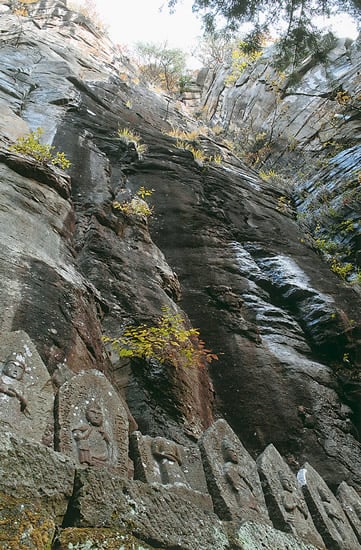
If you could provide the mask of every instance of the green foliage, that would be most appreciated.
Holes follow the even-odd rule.
[[[246,68],[260,58],[262,54],[262,50],[253,51],[245,41],[240,41],[235,49],[233,49],[231,56],[232,57],[231,72],[225,79],[225,84],[231,86],[235,83]]]
[[[273,178],[277,178],[278,175],[276,171],[272,169],[268,170],[269,171],[261,170],[259,172],[259,176],[266,181],[269,181],[275,179]]]
[[[200,38],[196,47],[192,53],[202,64],[203,67],[215,69],[221,65],[232,62],[232,52],[237,46],[239,39],[235,38],[232,34],[225,32],[220,32],[214,31],[212,32],[207,32]]]
[[[353,269],[353,265],[349,262],[344,264],[337,260],[337,258],[332,258],[331,263],[331,270],[343,279],[346,280],[348,276],[352,273]]]
[[[334,242],[330,240],[323,238],[319,237],[315,239],[315,245],[317,249],[318,250],[325,254],[333,254],[338,251],[338,245]]]
[[[186,55],[180,48],[169,48],[166,42],[162,44],[148,43],[139,42],[136,46],[136,52],[138,60],[138,66],[140,73],[145,81],[153,85],[161,87],[169,92],[176,91],[179,87],[179,80],[184,77],[186,66]]]
[[[114,201],[112,205],[116,210],[119,210],[128,216],[145,217],[149,217],[153,211],[153,207],[150,207],[144,198],[151,196],[154,190],[152,189],[147,189],[142,185],[139,190],[136,192],[136,196],[129,201],[126,201],[120,204],[118,201]]]
[[[186,91],[187,91],[187,89],[191,84],[193,79],[192,78],[189,74],[184,74],[179,77],[178,85],[179,83],[179,91],[181,94]]]
[[[315,17],[322,15],[326,17],[336,13],[347,12],[357,16],[361,11],[361,6],[359,0],[351,0],[346,2],[342,0],[251,0],[193,0],[193,11],[202,13],[205,27],[208,32],[213,32],[219,21],[226,20],[226,29],[230,31],[238,29],[240,24],[251,22],[254,26],[250,39],[251,43],[255,41],[254,37],[261,32],[266,32],[273,26],[282,26],[286,29],[285,34],[292,43],[292,48],[296,45],[301,49],[305,46],[312,47],[312,35],[318,33],[313,24]],[[180,0],[168,0],[168,4],[172,9]],[[286,42],[285,47],[290,46]]]
[[[163,364],[170,363],[177,368],[182,367],[198,366],[201,367],[213,360],[218,359],[216,355],[206,348],[204,343],[199,337],[199,330],[193,328],[189,329],[185,328],[184,321],[181,315],[172,313],[168,307],[162,307],[163,314],[159,319],[156,326],[148,326],[144,324],[137,326],[130,326],[125,329],[120,337],[114,339],[106,336],[102,338],[105,343],[110,343],[113,349],[122,357],[149,359],[153,358]]]
[[[53,153],[55,147],[48,144],[43,144],[39,142],[43,132],[42,128],[37,128],[36,130],[22,137],[18,138],[14,145],[10,145],[10,150],[30,156],[42,164],[48,164],[57,165],[64,169],[69,168],[71,165],[70,161],[66,158],[64,152],[59,152]]]

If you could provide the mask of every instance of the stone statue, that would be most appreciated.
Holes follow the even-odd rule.
[[[28,403],[23,393],[24,390],[22,382],[26,368],[25,362],[19,359],[8,358],[3,366],[0,381],[0,393],[16,399],[19,403],[20,411],[26,416],[30,417],[30,413],[28,409]]]
[[[278,473],[282,488],[282,497],[281,495],[282,504],[287,514],[288,522],[293,524],[296,520],[296,516],[297,512],[300,512],[306,520],[308,517],[308,510],[305,501],[301,498],[299,496],[294,489],[294,487],[286,473],[280,470]]]
[[[242,471],[239,461],[237,453],[234,446],[232,444],[227,438],[222,441],[222,452],[224,460],[223,471],[226,480],[230,486],[234,494],[236,499],[239,503],[247,501],[249,508],[256,510],[258,509],[256,498],[254,494],[252,485]]]
[[[305,474],[306,485],[301,486],[309,509],[311,510],[315,524],[323,539],[326,547],[335,550],[354,550],[360,547],[356,535],[351,526],[343,510],[341,505],[325,482],[315,469],[309,463],[305,463],[303,467]]]
[[[163,484],[174,484],[179,483],[183,485],[189,486],[181,467],[182,461],[181,448],[175,442],[162,437],[155,437],[151,444],[151,450],[153,456],[159,465],[160,475]]]
[[[258,466],[262,481],[263,488],[272,521],[275,528],[290,533],[304,542],[309,543],[318,548],[325,548],[323,540],[314,523],[301,487],[306,486],[307,471],[303,469],[299,472],[296,478],[289,465],[283,458],[274,446],[270,443],[257,459]]]
[[[343,518],[341,514],[341,510],[338,510],[336,506],[334,506],[328,493],[327,493],[322,487],[318,489],[319,496],[322,502],[323,507],[327,515],[333,523],[336,529],[341,536],[342,537],[343,532],[345,523]]]
[[[56,417],[56,449],[75,460],[77,464],[114,470],[124,477],[128,477],[128,468],[129,464],[128,453],[129,430],[128,413],[125,405],[115,389],[103,373],[95,369],[81,372],[69,378],[59,387],[55,411]]]
[[[219,419],[204,432],[198,442],[201,453],[205,473],[216,513],[222,520],[229,521],[237,520],[259,522],[265,524],[271,524],[268,514],[260,480],[255,462],[232,429],[225,420]]]
[[[95,402],[88,404],[85,412],[85,416],[88,424],[82,424],[72,430],[73,437],[77,444],[79,463],[93,466],[102,466],[111,460],[111,438],[103,426],[103,414],[100,406]]]

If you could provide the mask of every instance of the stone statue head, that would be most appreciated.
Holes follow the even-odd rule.
[[[174,441],[159,436],[154,438],[151,445],[151,450],[153,455],[157,460],[161,460],[165,459],[173,462],[177,462],[180,466],[182,463],[182,459],[181,455],[180,448]]]
[[[93,402],[88,405],[86,409],[85,414],[87,421],[92,425],[96,427],[100,427],[103,423],[103,414],[101,408],[97,403]]]
[[[328,504],[331,500],[330,497],[326,490],[322,489],[324,488],[319,488],[318,491],[320,497],[323,502],[327,502]]]
[[[235,448],[235,447],[229,439],[225,438],[222,442],[222,447],[221,445],[223,457],[225,462],[231,462],[235,464],[237,464],[239,460],[238,458],[238,454]]]
[[[293,486],[291,481],[289,477],[285,472],[281,471],[279,471],[278,474],[281,484],[284,490],[291,492],[293,491]]]
[[[2,373],[7,376],[14,379],[15,380],[21,380],[23,376],[26,369],[26,365],[24,361],[18,359],[10,358],[6,360],[4,364]]]

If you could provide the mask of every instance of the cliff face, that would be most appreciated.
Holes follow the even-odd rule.
[[[62,469],[56,462],[74,446],[85,461],[79,442],[84,430],[73,427],[74,439],[70,444],[62,430],[72,413],[77,416],[71,383],[85,401],[88,390],[97,396],[115,392],[122,405],[102,399],[103,407],[122,411],[122,430],[117,423],[107,430],[120,434],[137,429],[149,438],[164,437],[195,450],[197,439],[216,417],[225,418],[254,459],[271,442],[295,470],[307,460],[321,474],[333,490],[343,481],[360,489],[361,453],[359,437],[360,300],[359,287],[347,284],[332,271],[303,236],[291,208],[275,185],[263,180],[209,133],[200,134],[195,145],[209,156],[222,156],[221,162],[197,161],[191,151],[177,147],[176,139],[166,133],[175,127],[193,131],[197,125],[176,102],[139,86],[129,62],[87,20],[69,11],[63,2],[42,1],[28,6],[30,16],[13,15],[11,2],[2,3],[0,81],[1,286],[0,293],[1,330],[4,342],[13,331],[26,331],[45,365],[55,400],[55,420],[49,417],[37,440],[58,452],[47,456],[50,472]],[[220,359],[207,368],[178,369],[155,362],[126,362],[104,349],[101,334],[117,337],[126,324],[154,323],[164,306],[184,314]],[[115,486],[109,474],[80,470],[72,496],[73,463],[67,458],[64,480],[51,490],[71,506],[52,506],[64,526],[92,527],[103,525],[103,517],[92,513],[99,502],[105,506],[111,492],[116,496],[117,516],[130,527],[132,518],[125,519],[131,500],[152,511],[151,516],[166,513],[150,504],[148,490],[124,481]],[[72,163],[66,172],[9,149],[16,138],[40,127],[44,130],[43,139],[65,153]],[[129,200],[143,186],[154,191],[149,201],[154,210],[149,219],[141,215],[127,215],[113,207],[115,201]],[[138,526],[131,531],[158,548],[192,548],[190,539],[166,543],[157,532],[156,526]],[[217,536],[209,532],[196,548],[246,548],[230,544],[221,524]],[[125,143],[117,133],[125,127],[138,134],[148,149],[140,155],[134,142]],[[19,444],[26,468],[35,468],[37,454],[33,443]],[[169,497],[172,511],[187,496]],[[5,421],[7,432],[17,434],[16,422]],[[15,499],[19,494],[9,486],[1,489]],[[3,363],[12,349],[10,344],[1,351]],[[194,521],[208,521],[198,516],[195,504]]]

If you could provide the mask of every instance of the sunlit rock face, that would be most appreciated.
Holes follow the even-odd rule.
[[[125,400],[142,434],[168,437],[180,443],[192,443],[211,422],[214,414],[225,417],[250,453],[256,455],[272,442],[293,468],[307,459],[333,487],[342,481],[360,487],[361,451],[359,442],[358,371],[360,364],[360,295],[336,275],[305,240],[291,210],[283,205],[282,194],[207,135],[200,137],[198,146],[209,155],[223,155],[220,163],[195,161],[191,152],[176,146],[176,139],[166,135],[174,126],[192,130],[197,124],[177,103],[138,86],[128,61],[83,18],[70,13],[61,2],[40,2],[29,19],[5,12],[0,18],[1,42],[0,109],[9,122],[1,131],[0,170],[2,235],[0,265],[2,283],[0,291],[1,329],[27,331],[58,386],[74,373],[95,368],[105,373]],[[219,359],[206,368],[174,369],[154,362],[130,365],[105,352],[101,339],[103,333],[116,337],[126,323],[154,322],[164,305],[184,312]],[[66,154],[73,164],[66,174],[59,169],[44,167],[8,150],[12,139],[38,127],[44,128],[44,139]],[[113,208],[113,202],[126,200],[142,186],[154,190],[149,202],[155,208],[148,222],[143,216],[128,217]],[[139,134],[148,149],[142,155],[119,139],[118,129],[126,127]],[[318,110],[328,100],[317,98]],[[302,144],[311,143],[309,131]],[[286,121],[280,121],[279,132],[284,130]],[[271,99],[267,117],[274,107]]]
[[[329,153],[333,151],[332,144],[356,144],[360,137],[360,73],[359,40],[340,39],[325,49],[325,62],[321,64],[316,56],[309,56],[296,66],[289,66],[282,70],[274,68],[274,48],[269,48],[257,62],[252,64],[236,77],[233,85],[226,85],[225,81],[233,71],[231,67],[221,67],[216,71],[203,69],[199,76],[199,83],[204,90],[198,109],[207,120],[214,124],[221,124],[226,131],[235,134],[239,140],[254,142],[264,131],[273,148],[274,158],[298,158],[292,152],[300,150],[310,152],[320,151],[327,146]]]

